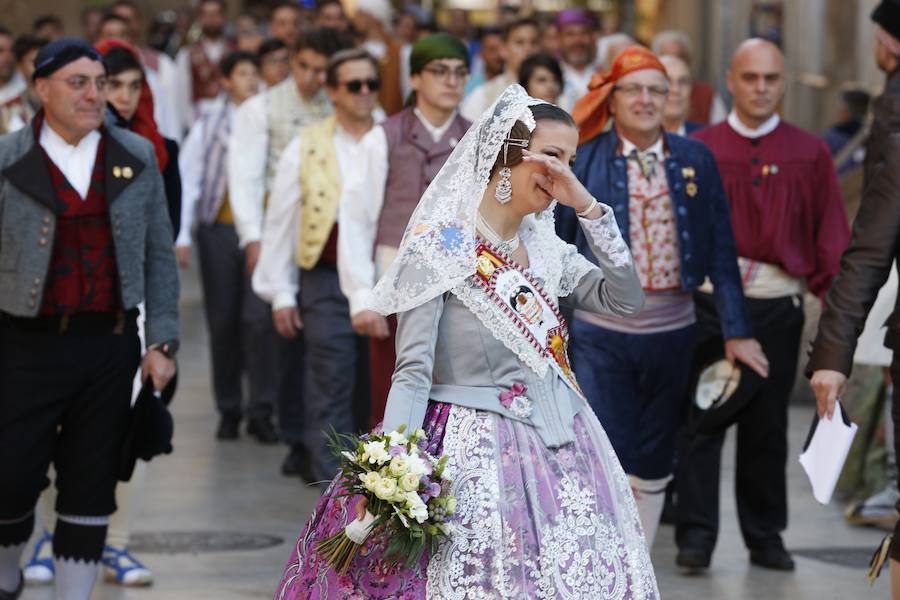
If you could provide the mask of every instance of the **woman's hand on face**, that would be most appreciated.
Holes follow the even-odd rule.
[[[543,169],[544,173],[537,172],[532,175],[537,184],[552,194],[559,203],[573,208],[578,212],[585,210],[591,205],[593,199],[591,195],[577,178],[570,167],[555,157],[540,153],[531,152],[523,149],[523,161],[540,165]]]

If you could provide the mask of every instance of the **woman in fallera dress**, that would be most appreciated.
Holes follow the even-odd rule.
[[[579,136],[571,117],[559,108],[530,98],[519,85],[512,85],[468,132],[423,196],[407,228],[397,258],[379,282],[369,303],[374,311],[398,314],[397,361],[382,429],[423,427],[429,438],[429,453],[449,456],[446,471],[458,502],[451,534],[411,569],[381,561],[387,540],[372,531],[345,574],[336,573],[316,551],[316,545],[355,520],[357,499],[338,495],[341,483],[336,479],[322,497],[296,543],[276,593],[278,599],[370,598],[413,599],[499,598],[656,599],[659,594],[631,489],[604,431],[582,395],[566,357],[567,328],[557,303],[593,312],[629,315],[641,310],[642,290],[610,208],[593,199],[570,171]],[[599,269],[554,234],[553,199],[575,209],[599,262]]]

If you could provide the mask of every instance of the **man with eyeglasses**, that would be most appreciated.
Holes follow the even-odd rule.
[[[701,143],[662,130],[663,109],[669,89],[664,67],[650,50],[634,45],[617,55],[609,72],[597,75],[573,111],[582,136],[573,171],[596,198],[606,198],[629,246],[647,299],[642,313],[627,319],[575,312],[572,325],[573,359],[579,370],[581,387],[607,432],[633,488],[648,544],[652,545],[663,505],[665,488],[672,476],[675,439],[696,339],[693,291],[709,276],[716,284],[716,303],[723,317],[726,357],[748,364],[764,376],[767,366],[758,344],[750,336],[724,192],[713,156]],[[560,236],[574,243],[587,258],[593,257],[572,209],[559,207],[557,225]],[[614,126],[603,132],[611,118]]]
[[[784,58],[777,46],[763,39],[748,39],[738,46],[725,77],[735,105],[726,121],[693,134],[713,151],[720,170],[729,203],[750,323],[772,365],[769,376],[738,415],[735,475],[738,518],[751,563],[774,570],[793,571],[794,563],[780,536],[787,525],[786,461],[787,457],[787,407],[794,383],[804,319],[803,296],[807,290],[822,299],[840,269],[840,258],[850,239],[844,204],[829,149],[822,139],[781,120],[777,112],[783,96],[785,72]],[[676,539],[679,549],[677,564],[692,569],[708,568],[718,533],[720,459],[726,430],[710,435],[687,435],[679,447],[677,482],[678,501]],[[696,297],[702,342],[720,335],[719,321],[710,293],[719,286],[715,281],[702,287]]]
[[[252,279],[254,292],[272,305],[275,328],[285,339],[302,335],[305,351],[304,398],[308,420],[305,427],[311,437],[305,442],[312,462],[313,481],[329,481],[338,466],[321,435],[331,429],[346,434],[366,426],[366,422],[354,423],[354,398],[363,388],[357,388],[360,370],[365,368],[362,341],[353,330],[348,302],[340,288],[337,261],[340,215],[347,209],[346,198],[359,186],[366,186],[364,161],[375,141],[373,112],[379,87],[377,60],[363,49],[347,49],[332,55],[326,70],[326,89],[335,107],[335,115],[302,129],[286,148],[279,161],[263,227],[260,259]]]
[[[320,28],[308,31],[301,35],[291,57],[291,76],[281,83],[245,101],[236,109],[228,145],[227,184],[234,223],[245,258],[248,276],[252,275],[259,258],[264,216],[279,157],[284,149],[302,128],[332,115],[333,108],[327,94],[322,88],[329,57],[340,50],[352,47],[352,40],[335,30]],[[304,427],[303,386],[303,346],[301,337],[288,335],[278,339],[278,422],[282,441],[290,446],[290,451],[282,464],[281,471],[285,476],[299,476],[308,481],[312,481],[306,444],[321,445],[318,434],[311,436]],[[217,436],[225,439],[236,437],[241,418],[240,414],[222,415]],[[282,331],[289,331],[292,323],[282,323]]]
[[[387,120],[373,132],[375,139],[365,160],[368,171],[364,185],[347,191],[346,209],[340,213],[340,231],[338,254],[341,289],[348,298],[354,331],[369,339],[369,355],[371,390],[371,426],[380,421],[383,415],[395,363],[394,340],[397,322],[364,308],[376,281],[395,257],[407,224],[420,198],[470,124],[457,113],[467,77],[469,62],[467,49],[459,39],[446,33],[435,33],[421,39],[413,47],[409,58],[412,90],[410,106]]]
[[[34,507],[40,491],[48,485],[47,472],[52,461],[56,469],[57,515],[53,545],[58,598],[88,600],[102,555],[109,515],[116,511],[115,492],[123,445],[131,420],[132,381],[138,366],[157,390],[163,390],[174,375],[178,336],[178,279],[162,179],[151,143],[124,129],[104,126],[106,74],[99,53],[84,41],[64,37],[43,47],[36,57],[33,81],[43,107],[30,126],[0,138],[0,411],[0,549],[0,599],[15,598],[21,593],[20,555],[34,526]],[[137,305],[145,302],[147,352],[142,360],[136,324]]]

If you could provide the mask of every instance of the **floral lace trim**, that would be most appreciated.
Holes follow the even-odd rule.
[[[632,258],[630,251],[622,236],[611,208],[602,204],[605,211],[604,215],[596,219],[589,219],[579,218],[583,230],[590,235],[592,240],[610,259],[616,267],[621,268],[631,264]]]
[[[511,581],[508,575],[504,576],[503,552],[497,552],[494,542],[505,538],[497,500],[501,497],[498,476],[498,470],[494,455],[492,422],[488,413],[455,407],[448,419],[444,440],[444,448],[449,458],[445,471],[454,482],[453,491],[458,501],[452,536],[440,544],[437,552],[430,557],[427,573],[428,583],[426,597],[430,599],[451,600],[470,598],[502,598],[513,597],[513,590],[509,589]],[[492,578],[492,587],[486,587],[482,575],[486,570],[499,575]]]
[[[498,417],[487,413],[454,406],[447,421],[444,443],[448,458],[447,473],[454,482],[454,493],[459,501],[453,536],[442,542],[430,560],[427,572],[427,599],[458,600],[473,598],[525,598],[579,600],[590,598],[613,600],[640,600],[658,598],[652,566],[641,534],[637,509],[626,478],[618,464],[605,472],[618,497],[625,502],[620,508],[622,523],[602,510],[595,490],[577,471],[564,474],[553,492],[557,513],[546,518],[535,515],[538,550],[529,546],[504,518],[501,507],[506,500],[501,489],[498,437],[494,429]],[[612,451],[605,438],[602,445]]]

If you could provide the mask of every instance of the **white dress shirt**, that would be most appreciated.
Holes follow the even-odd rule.
[[[660,135],[655,143],[642,152],[638,147],[629,140],[620,136],[620,138],[622,145],[622,156],[628,157],[634,149],[643,155],[654,154],[658,162],[662,162],[665,158],[664,151],[663,136]]]
[[[352,186],[343,195],[343,209],[339,216],[338,267],[341,290],[348,299],[351,317],[364,309],[376,282],[396,254],[396,248],[381,246],[375,249],[374,260],[372,254],[383,204],[389,164],[389,151],[387,139],[383,128],[378,126],[371,132],[360,167],[362,185]],[[431,124],[418,109],[414,108],[413,112],[436,143],[441,140],[456,118],[455,112],[445,123],[437,127]]]
[[[596,71],[596,64],[588,64],[584,69],[579,70],[561,60],[560,64],[563,74],[563,87],[558,102],[559,106],[568,112],[571,112],[576,102],[588,92],[588,85]]]
[[[267,172],[269,148],[267,94],[262,93],[245,100],[235,112],[229,144],[228,168],[228,187],[231,201],[231,207],[241,247],[260,239],[264,212],[264,199],[273,182],[269,181]]]
[[[85,200],[89,189],[95,162],[97,150],[101,137],[99,131],[93,130],[81,139],[76,146],[71,145],[55,132],[45,121],[42,126],[38,141],[50,158],[83,200]]]
[[[727,120],[729,126],[740,135],[747,138],[752,139],[758,138],[766,135],[772,132],[780,124],[780,116],[776,112],[758,127],[754,128],[749,127],[743,123],[737,115],[736,111],[732,110],[729,114]]]
[[[201,99],[194,103],[192,98],[193,88],[193,79],[191,65],[191,51],[190,47],[183,47],[176,55],[175,61],[178,72],[180,99],[179,113],[181,111],[185,127],[190,127],[198,116],[207,109],[215,99]],[[218,64],[228,48],[225,39],[210,40],[202,37],[201,44],[205,54],[213,64]]]
[[[0,87],[0,104],[4,104],[14,99],[22,94],[26,91],[27,85],[25,79],[19,71],[15,71],[10,81]]]
[[[298,135],[290,143],[280,157],[265,215],[260,256],[252,277],[252,286],[255,293],[266,301],[272,304],[272,310],[295,306],[299,285],[298,269],[295,258],[301,224],[302,192],[300,177],[302,146]],[[341,230],[341,216],[347,209],[345,199],[350,195],[361,195],[357,187],[363,185],[365,169],[364,161],[379,132],[383,135],[381,127],[374,127],[358,141],[337,124],[334,136],[335,153],[341,178],[341,196],[338,207],[339,242],[349,234]]]
[[[176,241],[176,246],[192,246],[192,232],[197,210],[197,204],[201,197],[204,172],[203,168],[206,150],[204,143],[206,136],[205,129],[208,125],[208,119],[204,118],[194,123],[180,148],[179,155],[179,170],[182,188],[182,198],[180,228]],[[229,102],[223,107],[228,109],[228,119],[233,127],[235,108],[233,104]]]
[[[469,95],[465,97],[460,106],[460,112],[462,116],[473,123],[477,122],[482,115],[502,94],[508,86],[516,82],[509,73],[506,72],[493,78],[474,89]]]

